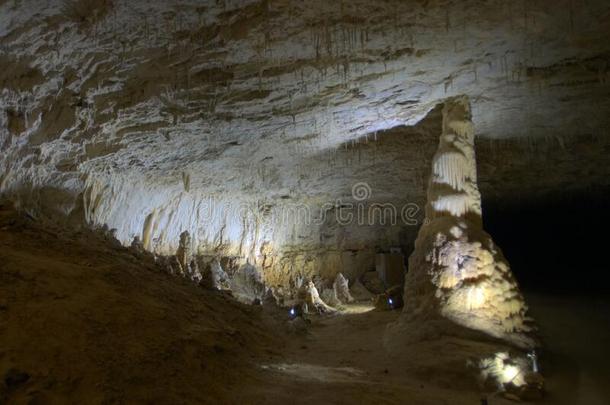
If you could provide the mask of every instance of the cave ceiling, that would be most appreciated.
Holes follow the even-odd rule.
[[[0,0],[0,192],[26,200],[36,193],[37,203],[66,207],[88,187],[111,188],[115,206],[143,205],[142,211],[163,205],[180,193],[273,199],[284,198],[319,199],[349,193],[350,184],[366,176],[379,179],[378,196],[421,199],[425,192],[425,177],[438,137],[437,106],[449,97],[468,95],[476,131],[482,192],[499,198],[517,193],[607,184],[610,116],[610,5],[607,1],[585,0],[555,1],[316,1],[186,1]],[[368,153],[373,144],[389,137],[397,137],[386,156]],[[145,212],[132,226],[141,229]],[[131,197],[137,192],[148,205]]]

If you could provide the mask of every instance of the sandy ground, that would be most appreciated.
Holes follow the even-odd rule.
[[[271,397],[258,403],[291,403],[370,404],[479,404],[484,396],[489,404],[503,404],[516,403],[481,388],[469,368],[465,367],[464,359],[495,350],[496,344],[477,342],[446,336],[427,342],[402,344],[400,334],[392,331],[400,314],[396,312],[374,312],[314,319],[306,336],[291,337],[283,362],[270,368],[277,376],[275,380],[279,392],[287,392],[285,385],[291,384],[299,395],[295,397]],[[545,346],[539,357],[547,388],[544,398],[533,403],[544,404],[567,404],[600,405],[610,403],[610,306],[605,298],[561,297],[530,295],[528,299],[538,320]]]
[[[407,349],[390,351],[384,342],[387,326],[397,320],[399,312],[366,312],[368,313],[340,315],[328,318],[314,318],[309,332],[304,336],[291,337],[282,363],[274,363],[266,373],[271,373],[277,384],[291,386],[290,390],[282,388],[282,396],[269,398],[265,403],[295,403],[300,404],[313,403],[336,404],[479,404],[480,400],[475,381],[461,375],[455,381],[453,373],[445,373],[441,366],[430,368],[429,362],[407,363],[409,356],[413,359],[433,355],[442,349],[440,340],[433,345],[418,347],[419,356]],[[451,346],[446,339],[442,344],[449,351]]]
[[[54,228],[39,228],[31,221],[17,218],[12,210],[0,210],[0,403],[19,404],[126,404],[137,403],[172,404],[480,404],[483,393],[467,360],[499,349],[496,343],[446,336],[419,343],[406,343],[397,311],[369,311],[366,304],[350,306],[346,312],[330,316],[311,316],[311,324],[303,331],[291,328],[286,310],[273,307],[246,307],[221,294],[210,292],[163,273],[149,255],[138,255],[93,232],[65,234]],[[606,300],[593,299],[554,298],[537,295],[528,298],[541,326],[546,347],[541,356],[549,392],[542,404],[610,404],[608,385],[609,308]],[[496,395],[488,395],[488,404],[512,403]]]

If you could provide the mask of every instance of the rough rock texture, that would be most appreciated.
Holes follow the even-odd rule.
[[[333,284],[333,288],[335,295],[340,302],[346,303],[350,303],[354,301],[354,299],[350,293],[348,280],[344,277],[342,273],[338,273]]]
[[[293,277],[321,274],[331,280],[339,271],[352,281],[372,266],[375,251],[413,243],[415,225],[362,227],[339,224],[333,216],[313,225],[299,217],[304,210],[313,218],[329,207],[353,202],[352,185],[365,181],[373,191],[366,202],[423,203],[425,184],[437,132],[428,133],[423,117],[434,117],[434,107],[447,98],[463,94],[470,95],[474,121],[486,152],[480,177],[496,198],[534,191],[609,183],[608,145],[610,61],[610,5],[604,0],[541,0],[515,3],[498,0],[323,1],[251,0],[190,1],[130,0],[0,0],[0,191],[35,216],[75,224],[107,225],[125,245],[139,237],[146,250],[174,256],[183,232],[190,232],[194,253],[239,258],[262,268],[268,284],[287,287]],[[530,170],[533,164],[551,177],[545,178]]]
[[[526,317],[527,308],[506,260],[489,235],[484,232],[482,225],[481,197],[478,189],[474,145],[474,131],[468,98],[462,97],[446,101],[443,111],[443,124],[438,149],[433,159],[432,172],[428,188],[428,202],[426,206],[426,218],[415,242],[415,249],[409,260],[409,270],[405,283],[405,316],[411,321],[425,321],[441,316],[463,326],[474,329],[525,347],[533,346],[531,320]]]
[[[230,285],[234,296],[240,301],[247,303],[261,303],[266,292],[266,289],[260,271],[254,266],[248,263],[239,268],[232,276],[230,280]]]
[[[203,287],[211,289],[222,290],[230,290],[230,281],[229,277],[226,272],[222,269],[221,265],[217,259],[215,259],[208,263],[204,266],[204,271],[202,275],[202,279],[201,283]]]
[[[310,310],[314,310],[320,313],[331,313],[336,311],[335,309],[325,303],[321,298],[317,288],[314,283],[314,282],[310,280],[305,283],[302,288],[303,293],[304,297],[304,301],[307,305]]]

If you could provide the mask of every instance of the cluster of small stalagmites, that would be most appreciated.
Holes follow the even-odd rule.
[[[179,245],[175,256],[170,261],[170,268],[173,273],[180,275],[191,280],[196,283],[199,283],[202,279],[202,275],[199,269],[199,266],[192,253],[191,242],[191,238],[188,231],[184,231],[180,235]]]
[[[193,254],[191,250],[191,239],[189,233],[185,231],[181,234],[178,248],[176,254],[170,261],[170,268],[177,268],[174,272],[206,288],[218,290],[229,291],[236,300],[248,304],[261,304],[268,290],[264,282],[262,272],[259,267],[246,261],[240,260],[234,261],[226,260],[227,272],[223,267],[220,260],[217,256],[211,260]]]
[[[433,160],[433,168],[428,191],[428,204],[426,208],[426,219],[415,242],[415,249],[409,260],[409,272],[406,279],[405,292],[405,315],[414,319],[432,317],[439,315],[456,323],[526,347],[533,345],[531,321],[526,315],[527,308],[507,262],[488,234],[482,229],[481,204],[476,178],[476,162],[474,154],[474,135],[467,98],[458,98],[447,102],[443,111],[443,132],[440,139],[439,148]]]
[[[181,232],[178,248],[175,255],[169,256],[155,256],[155,260],[163,266],[169,274],[176,275],[186,278],[206,289],[225,290],[231,290],[231,280],[228,274],[222,267],[218,258],[214,258],[210,260],[194,254],[192,252],[190,235],[188,231]],[[130,246],[133,251],[141,254],[146,252],[144,245],[139,236],[135,236]]]
[[[262,273],[258,267],[246,261],[239,266],[237,268],[231,275],[230,282],[232,294],[237,299],[242,302],[250,304],[261,304],[267,291],[267,288],[264,282]]]
[[[351,303],[355,301],[349,290],[349,283],[342,273],[338,273],[330,287],[320,279],[315,282],[312,280],[305,280],[301,278],[297,280],[295,288],[297,301],[302,305],[305,304],[306,307],[319,313],[330,313],[335,312],[337,307],[347,303]]]
[[[339,272],[333,280],[323,280],[317,276],[315,283],[310,277],[295,277],[293,285],[286,289],[279,287],[274,288],[267,285],[261,267],[240,259],[231,261],[228,257],[214,257],[197,255],[192,252],[192,240],[188,231],[183,231],[180,235],[178,247],[175,254],[171,256],[161,256],[155,257],[167,270],[171,274],[186,278],[207,289],[229,291],[234,298],[247,304],[261,303],[270,292],[277,303],[296,301],[320,313],[327,313],[336,311],[335,307],[355,301],[349,289],[349,281]],[[142,253],[146,251],[143,243],[139,237],[135,237],[130,247],[135,251]],[[225,262],[226,270],[222,267],[221,261]]]

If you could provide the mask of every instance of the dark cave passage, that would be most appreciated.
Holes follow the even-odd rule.
[[[484,224],[487,231],[494,236],[497,244],[502,250],[518,280],[525,290],[561,293],[594,294],[608,294],[610,290],[607,254],[609,248],[606,230],[610,228],[610,214],[608,207],[610,188],[597,188],[579,192],[557,193],[542,199],[526,199],[510,204],[495,201],[483,200]]]

